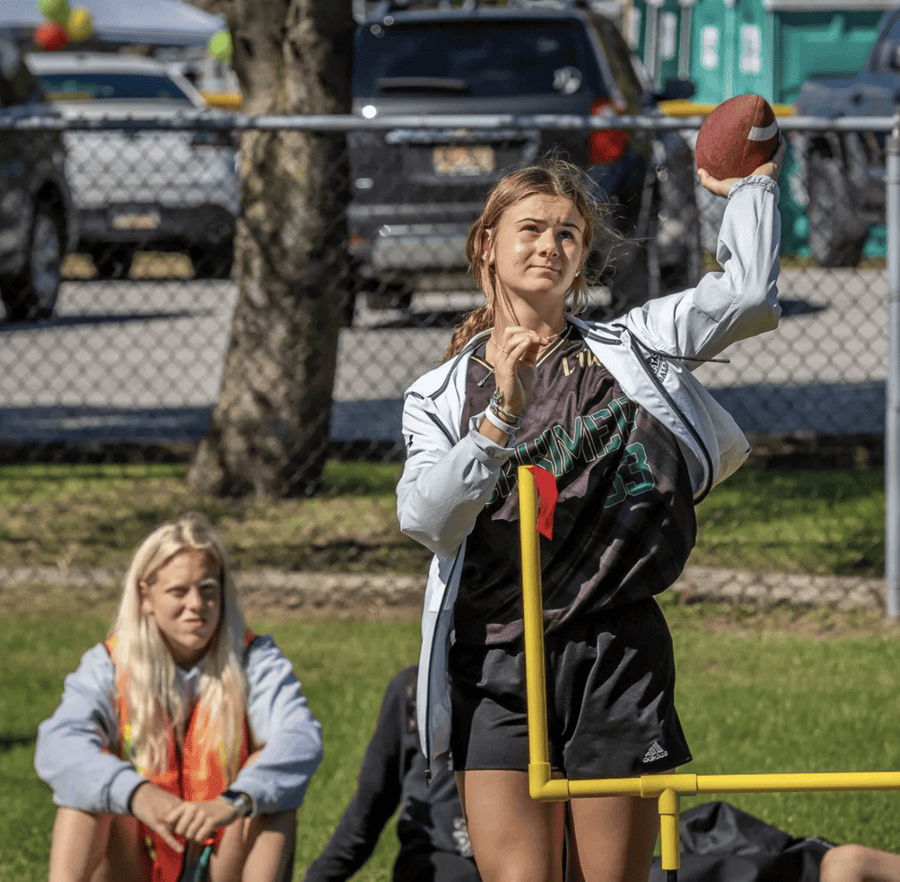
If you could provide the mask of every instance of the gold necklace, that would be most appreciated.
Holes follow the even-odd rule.
[[[554,341],[561,337],[565,333],[566,329],[565,327],[563,330],[550,337],[549,341],[540,348],[539,353],[550,347]],[[494,336],[493,329],[489,339],[499,349],[506,354],[510,353],[505,349]]]

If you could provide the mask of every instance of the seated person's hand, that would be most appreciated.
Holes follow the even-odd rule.
[[[170,847],[178,853],[182,853],[184,849],[183,844],[176,838],[172,829],[172,824],[168,821],[168,817],[186,803],[178,797],[149,782],[139,785],[131,799],[131,809],[134,816],[162,838]]]
[[[138,787],[132,799],[132,814],[156,833],[178,853],[184,852],[184,846],[177,836],[186,841],[201,843],[216,832],[236,819],[236,813],[232,804],[221,798],[209,801],[195,802],[185,801],[148,782]]]
[[[232,804],[221,798],[208,801],[182,802],[166,816],[165,823],[170,826],[171,831],[186,840],[201,843],[216,832],[221,827],[226,826],[236,819],[237,815]]]
[[[787,141],[781,133],[778,147],[771,159],[753,171],[751,175],[765,175],[777,181],[784,161],[787,145]],[[742,179],[737,177],[720,180],[716,179],[704,169],[698,169],[698,175],[701,185],[717,195],[727,197],[732,185]]]

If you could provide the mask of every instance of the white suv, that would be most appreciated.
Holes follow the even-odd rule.
[[[235,219],[239,211],[239,190],[236,166],[237,148],[231,131],[182,131],[148,128],[106,130],[69,130],[65,135],[68,157],[67,177],[72,188],[80,233],[78,250],[91,255],[101,278],[125,277],[136,250],[179,251],[191,256],[197,277],[225,277],[231,273]],[[49,99],[65,117],[127,117],[140,120],[216,115],[196,89],[175,67],[149,58],[112,53],[53,52],[29,54],[27,63]]]

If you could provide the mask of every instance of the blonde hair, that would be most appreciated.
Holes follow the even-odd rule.
[[[470,268],[478,286],[486,295],[487,303],[469,313],[454,332],[443,358],[444,362],[460,351],[471,337],[494,326],[495,292],[495,266],[482,259],[483,245],[486,236],[493,233],[505,211],[518,202],[535,195],[569,198],[585,222],[581,271],[575,278],[568,294],[573,312],[578,312],[584,305],[590,283],[587,272],[588,260],[595,237],[602,233],[615,235],[605,220],[605,207],[592,197],[593,183],[582,169],[570,162],[554,157],[548,157],[539,163],[510,172],[500,179],[490,192],[480,216],[468,231],[466,253]]]
[[[210,524],[201,515],[190,513],[157,527],[139,546],[128,569],[116,622],[110,636],[114,640],[117,684],[127,712],[128,726],[125,743],[138,770],[147,773],[166,770],[169,725],[180,745],[183,741],[188,710],[177,687],[176,664],[152,617],[142,612],[141,584],[152,585],[162,567],[178,553],[192,549],[203,551],[219,566],[222,595],[220,623],[207,652],[200,662],[201,676],[196,713],[209,724],[198,732],[199,743],[219,755],[223,772],[229,782],[236,777],[240,761],[240,744],[247,697],[247,685],[241,662],[244,646],[245,627],[223,545]]]

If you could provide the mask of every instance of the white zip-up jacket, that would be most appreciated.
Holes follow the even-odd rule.
[[[737,424],[693,375],[690,370],[736,341],[776,328],[781,312],[777,297],[780,231],[777,182],[766,176],[751,176],[731,186],[720,232],[716,257],[724,272],[706,274],[697,287],[648,302],[610,323],[595,323],[567,317],[582,333],[589,348],[619,383],[624,393],[650,412],[674,433],[689,469],[696,503],[740,465],[749,453],[749,444]],[[449,750],[450,694],[447,666],[454,604],[468,536],[514,449],[498,446],[479,432],[480,413],[461,431],[469,358],[488,331],[473,338],[456,357],[418,379],[405,393],[402,431],[408,455],[398,486],[398,515],[402,531],[433,551],[424,601],[417,698],[418,725],[422,749],[430,760]]]

